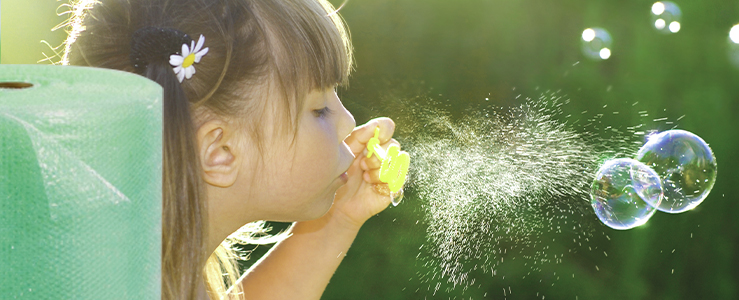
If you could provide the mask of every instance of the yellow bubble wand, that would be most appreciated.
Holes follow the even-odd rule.
[[[374,153],[381,161],[380,176],[380,181],[387,184],[390,191],[392,200],[394,205],[398,204],[402,198],[402,189],[404,185],[410,162],[410,157],[408,153],[404,151],[400,151],[400,147],[396,145],[392,145],[385,151],[380,145],[379,134],[381,130],[377,127],[372,138],[367,142],[367,158],[371,158]]]

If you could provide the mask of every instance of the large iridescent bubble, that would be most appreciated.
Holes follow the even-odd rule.
[[[629,229],[644,224],[656,211],[655,207],[649,203],[659,204],[663,194],[660,179],[656,172],[644,164],[634,159],[622,158],[610,160],[604,163],[598,171],[591,187],[591,204],[601,222],[612,228],[622,230]]]
[[[700,204],[707,196],[715,183],[717,171],[716,159],[708,145],[699,137],[687,131],[681,130],[670,130],[649,136],[647,143],[638,151],[636,159],[654,169],[661,179],[664,190],[664,198],[660,203],[649,202],[661,211],[671,213],[680,213],[694,208]]]

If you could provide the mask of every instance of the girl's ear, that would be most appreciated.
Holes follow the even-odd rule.
[[[241,156],[234,137],[234,128],[225,122],[218,120],[207,121],[196,132],[199,148],[199,153],[201,165],[204,172],[203,178],[205,182],[211,185],[224,188],[232,186],[236,181],[239,171]]]

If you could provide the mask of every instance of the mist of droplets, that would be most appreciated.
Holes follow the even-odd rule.
[[[609,158],[633,155],[641,143],[634,138],[637,127],[629,127],[626,133],[607,126],[599,127],[601,114],[582,123],[571,122],[560,108],[570,102],[554,93],[544,93],[537,99],[527,99],[522,105],[511,108],[470,110],[464,117],[454,118],[443,110],[410,104],[396,112],[393,117],[400,125],[403,146],[411,155],[411,173],[406,187],[421,203],[427,227],[427,242],[419,258],[427,271],[418,274],[421,281],[428,282],[433,293],[444,283],[450,289],[473,286],[481,273],[500,278],[497,269],[508,259],[518,259],[535,271],[544,263],[558,263],[565,254],[549,250],[548,240],[564,231],[574,244],[581,246],[595,231],[589,229],[596,219],[589,204],[589,189],[600,163]]]

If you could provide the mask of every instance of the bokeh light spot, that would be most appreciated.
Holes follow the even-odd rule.
[[[739,24],[737,24],[732,27],[729,34],[729,37],[732,42],[736,44],[739,44]]]
[[[666,25],[664,20],[662,19],[657,19],[655,22],[655,29],[656,27],[659,31],[660,30],[664,29],[665,25]]]
[[[610,49],[606,48],[602,48],[599,54],[602,59],[607,59],[611,56],[611,52]]]
[[[734,67],[739,68],[739,24],[735,24],[730,30],[727,41],[728,45],[727,52],[729,60]]]
[[[660,15],[664,12],[665,8],[665,5],[661,2],[657,2],[653,4],[652,9],[652,13],[655,15]]]
[[[679,22],[675,21],[674,21],[669,24],[669,29],[672,33],[676,33],[680,30],[681,26]]]
[[[587,42],[592,42],[595,37],[595,32],[593,29],[589,28],[588,28],[583,31],[582,36],[583,40]]]

